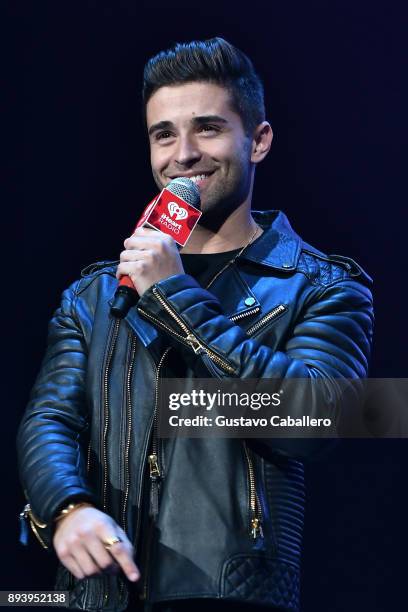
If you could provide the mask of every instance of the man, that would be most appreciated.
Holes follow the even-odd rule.
[[[255,610],[262,607],[279,610],[299,610],[299,570],[304,498],[302,460],[319,446],[294,440],[186,439],[158,440],[155,423],[160,381],[165,376],[236,378],[323,378],[329,392],[335,388],[335,379],[366,377],[372,330],[370,279],[353,260],[327,256],[300,240],[281,211],[250,212],[256,165],[266,157],[272,143],[272,130],[265,118],[262,86],[247,56],[219,37],[177,46],[149,60],[144,73],[144,101],[153,175],[159,190],[179,175],[191,178],[199,186],[203,215],[185,248],[179,252],[172,238],[142,227],[125,241],[119,264],[102,262],[91,267],[64,293],[61,306],[50,323],[48,349],[19,433],[20,471],[29,505],[24,513],[40,540],[55,551],[61,563],[57,587],[70,592],[70,607],[91,610],[192,610]],[[129,275],[140,298],[123,321],[111,317],[110,306],[120,276]],[[310,415],[316,407],[299,399],[298,410]]]

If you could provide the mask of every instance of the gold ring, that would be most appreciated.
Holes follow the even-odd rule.
[[[111,547],[112,546],[117,543],[122,542],[121,538],[117,536],[113,536],[115,537],[108,538],[105,540],[103,540],[103,544],[108,551]]]

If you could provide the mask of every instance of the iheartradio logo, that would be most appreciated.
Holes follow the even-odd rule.
[[[179,246],[183,247],[186,243],[201,215],[201,211],[178,196],[164,188],[161,193],[148,204],[139,220],[137,227],[145,226],[154,228],[173,237]]]
[[[181,220],[187,218],[188,214],[188,213],[187,209],[183,208],[173,201],[170,201],[167,206],[169,213],[171,217],[175,216],[176,220]]]

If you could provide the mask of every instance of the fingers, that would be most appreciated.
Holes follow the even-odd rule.
[[[85,576],[92,576],[101,573],[102,570],[92,557],[90,553],[88,548],[84,546],[81,548],[77,548],[73,556],[74,561],[75,561],[84,575]]]
[[[103,572],[114,572],[116,564],[114,560],[108,552],[100,539],[91,533],[83,534],[73,534],[67,539],[65,543],[59,545],[56,551],[60,560],[77,578],[81,579],[85,577],[99,574]]]
[[[98,572],[114,573],[118,568],[117,564],[110,554],[106,547],[100,539],[95,537],[88,542],[87,549],[91,557],[96,563],[98,567]]]
[[[110,546],[108,552],[101,541],[96,539],[91,543],[87,542],[81,547],[76,547],[71,554],[67,553],[59,554],[59,557],[64,566],[78,579],[97,575],[103,572],[108,573],[115,573],[120,567],[129,580],[135,582],[140,578],[140,573],[136,565],[133,560],[133,548],[124,542],[119,542]]]
[[[140,259],[135,261],[129,261],[120,263],[117,268],[116,272],[116,276],[118,279],[122,276],[127,275],[133,279],[133,277],[137,278],[138,276],[146,274],[151,268],[153,264],[151,263],[150,258],[145,260]]]
[[[140,578],[140,573],[133,559],[133,547],[129,541],[125,533],[117,528],[117,531],[120,531],[120,535],[121,541],[108,546],[108,551],[110,555],[116,562],[129,580],[135,582]],[[110,534],[105,540],[108,540],[113,536]]]
[[[114,573],[121,568],[129,580],[134,581],[139,579],[140,573],[133,560],[133,547],[123,530],[107,515],[94,508],[82,508],[73,512],[60,522],[54,535],[54,548],[61,562],[76,578],[81,579],[106,572]],[[113,543],[109,544],[113,539]]]
[[[83,579],[86,575],[83,571],[81,567],[73,556],[69,556],[63,563],[68,570],[78,579]]]
[[[120,262],[116,270],[116,277],[119,281],[122,276],[129,276],[140,298],[153,284],[176,274],[183,274],[184,270],[177,246],[173,238],[155,230],[143,228],[138,228],[133,235],[124,242],[126,250],[121,253]]]
[[[142,261],[146,260],[153,259],[155,252],[149,249],[142,250],[138,249],[128,250],[122,251],[120,255],[120,259],[121,263],[138,261]]]
[[[171,253],[175,243],[172,238],[161,234],[154,230],[150,231],[155,235],[152,238],[143,236],[131,237],[125,240],[124,244],[126,249],[120,253],[120,263],[117,268],[116,275],[118,279],[122,276],[134,274],[138,275],[147,273],[153,266],[157,267],[163,258],[167,258]]]
[[[116,277],[119,278],[124,275],[142,275],[148,273],[153,269],[158,269],[164,260],[167,264],[172,252],[166,251],[166,247],[159,245],[157,249],[147,248],[143,250],[136,248],[129,250],[122,251],[120,255],[120,262],[116,271]]]
[[[169,235],[154,229],[142,227],[136,229],[134,233],[124,241],[124,246],[126,250],[138,249],[141,250],[152,248],[156,248],[161,245],[164,247],[175,246],[175,240]]]
[[[128,579],[133,582],[137,581],[140,577],[140,573],[136,565],[133,560],[133,549],[122,542],[114,543],[109,549],[109,554],[102,542],[94,543],[94,546],[89,546],[89,543],[79,548],[75,548],[72,554],[59,554],[60,560],[63,564],[76,578],[80,579],[97,575],[103,573],[116,573],[118,568],[122,569]]]

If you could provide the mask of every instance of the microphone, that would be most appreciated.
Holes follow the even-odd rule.
[[[149,203],[144,210],[136,226],[134,231],[139,227],[150,227],[173,237],[176,242],[180,247],[184,247],[202,214],[200,207],[200,193],[196,184],[187,177],[179,177],[174,179],[162,190],[160,194]],[[128,311],[137,301],[138,295],[130,277],[126,275],[120,278],[111,307],[111,314],[117,318],[123,318],[127,315]]]

